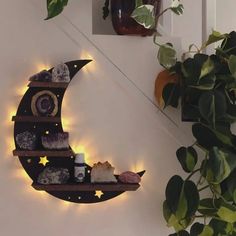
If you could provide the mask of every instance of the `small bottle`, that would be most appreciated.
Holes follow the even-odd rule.
[[[78,153],[80,154],[76,154],[74,168],[74,176],[75,182],[84,182],[85,178],[85,171],[86,167],[84,154],[82,153]]]

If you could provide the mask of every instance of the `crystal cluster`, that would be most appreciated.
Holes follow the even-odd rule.
[[[40,72],[32,76],[31,76],[29,80],[31,81],[46,82],[51,82],[52,80],[52,74],[46,70],[44,70]]]
[[[62,133],[56,133],[45,135],[44,134],[41,138],[43,147],[46,149],[52,150],[53,149],[57,150],[64,149],[68,149],[69,147],[69,134],[68,132],[64,132]]]
[[[55,82],[64,82],[69,83],[70,81],[70,72],[68,66],[65,64],[62,63],[53,68],[52,73],[52,81]]]
[[[34,75],[29,79],[30,81],[45,82],[60,82],[69,83],[70,81],[70,73],[69,69],[67,65],[63,63],[61,63],[53,68],[52,73],[46,70],[42,70],[42,71]]]
[[[34,150],[36,148],[36,144],[37,140],[36,134],[32,133],[28,131],[25,131],[25,132],[17,134],[16,137],[16,144],[18,145],[20,149],[29,150]]]
[[[64,168],[47,167],[42,171],[44,172],[40,173],[37,180],[39,184],[63,184],[67,183],[70,177],[69,170],[65,168]]]
[[[125,171],[127,172],[122,172],[124,173],[120,174],[118,178],[120,182],[124,183],[128,183],[133,184],[140,183],[141,181],[141,177],[137,174],[133,172],[129,171]]]
[[[116,183],[117,181],[117,180],[114,175],[114,170],[115,168],[111,166],[112,165],[108,162],[103,163],[99,162],[95,164],[94,165],[91,171],[91,182],[94,183]]]

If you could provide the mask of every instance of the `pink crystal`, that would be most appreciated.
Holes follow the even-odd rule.
[[[136,183],[140,183],[141,181],[141,177],[137,174],[133,172],[129,171],[126,171],[119,175],[118,179],[123,183],[131,183],[135,184]]]

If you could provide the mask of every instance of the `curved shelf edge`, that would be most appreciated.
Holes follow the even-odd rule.
[[[134,184],[114,183],[104,183],[99,184],[87,183],[74,184],[76,183],[68,184],[57,184],[59,185],[54,184],[48,185],[44,185],[36,183],[33,183],[32,186],[35,190],[42,191],[50,191],[48,192],[55,191],[72,191],[72,192],[76,191],[80,192],[81,191],[85,192],[94,191],[114,192],[132,191],[136,191],[140,186],[140,184]]]
[[[55,82],[39,82],[33,81],[29,83],[28,86],[29,87],[35,87],[50,88],[64,88],[64,89],[68,87],[69,83]]]
[[[59,151],[51,150],[53,151],[43,150],[35,150],[31,151],[27,150],[14,150],[13,153],[14,156],[25,157],[39,157],[43,156],[54,157],[70,157],[74,155],[75,153],[71,150],[65,150]]]
[[[61,117],[44,117],[28,116],[13,116],[12,119],[12,121],[17,122],[31,122],[35,123],[38,122],[57,123],[61,123]]]

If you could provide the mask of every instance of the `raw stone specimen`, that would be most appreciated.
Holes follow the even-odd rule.
[[[29,150],[34,150],[36,148],[37,138],[36,134],[32,133],[28,131],[25,131],[25,132],[17,134],[16,137],[16,142],[20,149]]]
[[[91,171],[91,182],[94,183],[117,183],[117,180],[114,175],[114,170],[115,168],[111,166],[112,165],[108,162],[103,163],[99,162],[96,165],[95,163]]]
[[[29,80],[32,81],[47,82],[51,82],[52,80],[52,74],[46,70],[44,70],[40,72],[32,76],[31,76]]]
[[[122,172],[124,173],[120,174],[118,178],[120,182],[124,183],[128,183],[133,184],[140,183],[141,181],[141,177],[137,174],[133,172],[129,171],[125,171],[127,172]]]
[[[64,132],[62,133],[56,133],[45,135],[44,134],[41,138],[43,147],[46,149],[52,150],[69,149],[69,134],[68,132]]]
[[[67,183],[70,177],[69,170],[65,168],[64,168],[46,167],[39,175],[37,180],[39,184],[62,184]]]
[[[50,91],[46,90],[44,90],[37,93],[32,97],[31,106],[32,113],[36,116],[54,116],[57,114],[58,110],[58,101],[56,95]]]
[[[55,82],[64,82],[69,83],[70,81],[70,74],[68,66],[65,64],[62,63],[58,65],[52,70],[52,81]]]

